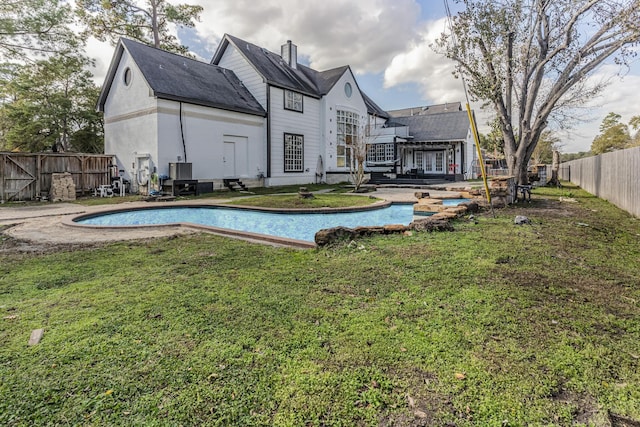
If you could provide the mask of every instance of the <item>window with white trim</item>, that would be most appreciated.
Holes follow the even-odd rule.
[[[425,171],[428,172],[432,172],[433,170],[433,153],[431,152],[427,152],[426,155]]]
[[[357,141],[359,130],[359,117],[357,113],[349,111],[337,110],[336,125],[337,123],[336,162],[336,167],[349,167],[351,163],[351,145]]]
[[[303,95],[297,92],[289,90],[284,90],[284,107],[285,109],[299,112],[303,112]]]
[[[420,172],[424,170],[424,153],[420,151],[417,151],[415,157],[415,165],[416,169]]]
[[[435,166],[436,172],[442,172],[444,169],[444,152],[436,152],[436,168]]]
[[[394,143],[380,143],[378,144],[372,144],[368,147],[367,154],[367,162],[372,163],[379,163],[390,162],[394,161]]]
[[[284,133],[284,172],[303,172],[304,156],[303,157],[304,150],[304,139],[303,135],[292,134]]]

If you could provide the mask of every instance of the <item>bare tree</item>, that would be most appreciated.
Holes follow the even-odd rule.
[[[368,153],[378,134],[375,120],[369,120],[369,124],[362,124],[358,127],[358,131],[357,135],[346,141],[346,145],[350,153],[348,157],[350,178],[351,181],[354,185],[354,192],[358,192],[362,186],[368,180],[365,168]]]
[[[544,130],[554,115],[586,101],[604,88],[603,84],[586,85],[586,78],[608,58],[615,58],[616,64],[625,65],[640,37],[640,0],[454,0],[464,5],[464,10],[452,18],[451,33],[442,35],[435,48],[457,62],[457,72],[465,77],[472,96],[493,106],[496,113],[504,140],[504,149],[508,168],[522,185],[527,182],[527,165]]]

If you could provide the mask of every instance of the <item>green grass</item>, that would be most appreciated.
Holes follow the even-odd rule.
[[[210,193],[206,193],[195,196],[180,196],[175,199],[180,200],[222,199],[246,198],[247,194],[258,195],[271,195],[296,193],[300,190],[300,186],[289,185],[291,186],[266,187],[252,188],[248,192],[230,191],[217,191]],[[112,204],[118,204],[127,202],[144,200],[146,196],[134,195],[128,195],[124,197],[99,197],[91,196],[78,198],[74,203],[80,204],[86,206],[92,206]],[[338,185],[318,184],[309,184],[305,186],[309,191],[315,191],[322,190],[337,193],[345,192],[349,190],[343,186]],[[5,206],[21,206],[38,204],[41,202],[23,202],[8,204]]]
[[[205,234],[136,242],[116,243],[90,249],[36,255],[4,253],[0,276],[0,425],[143,425],[334,426],[413,425],[604,425],[610,412],[640,421],[640,221],[576,188],[534,190],[533,202],[478,216],[476,223],[461,219],[452,233],[400,235],[362,239],[354,245],[304,251],[267,247]],[[44,338],[38,346],[27,347],[28,335],[35,328],[45,328]],[[532,226],[513,226],[514,215],[525,214],[534,222]],[[569,193],[579,202],[574,204],[556,201]]]
[[[338,194],[317,194],[312,198],[303,198],[296,194],[287,194],[285,195],[269,195],[245,198],[228,202],[231,204],[260,207],[290,209],[334,208],[367,206],[383,200],[374,197],[350,195]]]

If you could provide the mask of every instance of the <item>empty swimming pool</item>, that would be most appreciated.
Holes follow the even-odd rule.
[[[281,213],[215,206],[146,208],[112,212],[77,218],[74,222],[84,225],[104,226],[113,227],[120,226],[155,225],[177,223],[190,223],[239,231],[313,242],[315,234],[318,230],[340,226],[352,228],[359,226],[374,226],[392,224],[408,225],[413,220],[413,204],[393,204],[387,207],[349,212],[300,213],[289,211]]]

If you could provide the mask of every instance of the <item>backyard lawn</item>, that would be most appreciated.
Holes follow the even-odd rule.
[[[56,247],[29,254],[14,250],[6,235],[0,238],[0,425],[17,426],[49,425],[400,426],[639,425],[640,413],[640,220],[572,186],[561,189],[535,189],[532,204],[523,204],[454,221],[455,231],[374,237],[315,250],[282,249],[204,234],[123,243]],[[27,346],[32,329],[45,329],[40,344]],[[532,225],[513,225],[516,214],[529,216]],[[576,202],[559,202],[560,197],[572,197]]]

